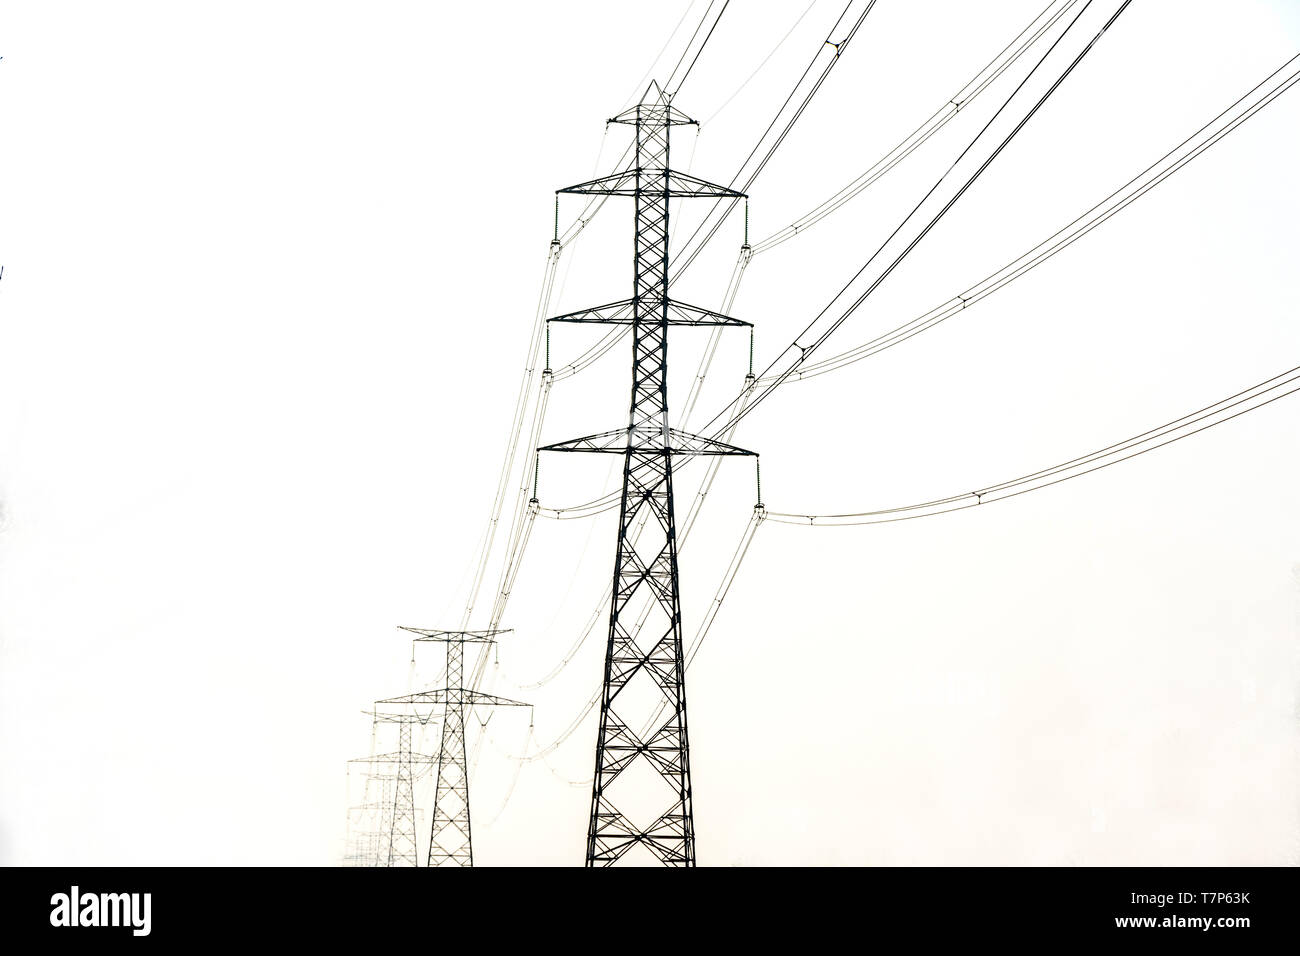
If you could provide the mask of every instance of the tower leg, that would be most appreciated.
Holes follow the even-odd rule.
[[[601,706],[586,862],[588,866],[611,865],[639,844],[666,866],[694,866],[695,854],[675,526],[672,490],[672,454],[662,451],[627,453],[613,597]],[[623,810],[619,777],[641,762],[653,770],[663,782],[629,779],[625,786],[636,787],[641,814]],[[648,508],[650,517],[640,538],[633,543],[629,534],[641,513]],[[635,627],[639,610],[646,617],[641,629]],[[658,813],[645,812],[660,798]],[[667,718],[648,725],[658,711]]]

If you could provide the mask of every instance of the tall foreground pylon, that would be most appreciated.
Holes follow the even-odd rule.
[[[608,121],[635,126],[635,165],[621,172],[557,191],[562,194],[626,196],[634,199],[634,278],[632,298],[550,319],[555,322],[632,325],[632,402],[627,427],[541,447],[539,451],[609,453],[624,456],[623,483],[585,865],[611,866],[639,845],[667,866],[694,866],[696,861],[689,756],[673,481],[674,460],[685,455],[752,455],[740,448],[670,427],[667,391],[669,325],[749,327],[748,323],[668,298],[669,200],[676,197],[744,198],[743,194],[670,169],[670,128],[695,123],[671,105],[671,97],[652,82],[642,102]]]
[[[427,858],[427,866],[473,866],[469,788],[468,752],[465,727],[466,714],[474,707],[491,706],[528,707],[525,703],[485,694],[464,686],[464,644],[494,644],[496,636],[509,631],[500,629],[476,631],[458,630],[430,630],[402,627],[416,636],[415,642],[442,642],[447,650],[444,687],[379,701],[379,705],[404,705],[417,714],[424,707],[443,710],[441,739],[438,757],[430,840]]]

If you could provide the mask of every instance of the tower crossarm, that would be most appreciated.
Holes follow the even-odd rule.
[[[635,167],[557,190],[557,194],[601,195],[610,196],[635,196],[645,193],[644,182],[655,181],[657,194],[666,198],[746,198],[746,194],[728,187],[715,184],[679,171],[666,168]]]
[[[396,763],[407,758],[413,762],[436,762],[438,756],[418,753],[402,754],[400,751],[351,759],[347,762],[354,764],[373,764]]]
[[[607,453],[616,454],[654,454],[724,456],[757,456],[757,453],[710,438],[671,428],[664,429],[643,425],[637,427],[618,429],[539,447],[538,451]]]
[[[416,634],[416,641],[451,641],[460,643],[469,642],[478,642],[489,643],[494,642],[496,635],[511,633],[512,629],[496,629],[473,631],[464,631],[425,629],[403,626],[399,626],[400,629]]]
[[[685,125],[699,125],[697,121],[691,118],[672,105],[669,96],[664,93],[656,80],[652,80],[643,101],[607,120],[607,124],[620,124],[636,126],[641,124],[665,127]]]
[[[389,705],[443,705],[448,704],[470,706],[499,706],[532,707],[529,703],[517,701],[464,688],[436,688],[430,690],[378,701],[377,703]]]
[[[371,717],[374,723],[386,723],[401,724],[405,723],[426,725],[430,722],[430,718],[407,712],[386,712],[375,710],[361,711],[365,715]],[[376,703],[383,703],[382,700]]]
[[[593,308],[581,310],[549,318],[548,322],[607,324],[612,325],[631,325],[635,323],[637,302],[631,298]],[[707,326],[752,327],[752,323],[736,319],[714,311],[670,299],[665,302],[668,324],[679,326]]]

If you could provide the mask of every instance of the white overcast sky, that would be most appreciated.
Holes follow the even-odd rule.
[[[367,703],[438,679],[394,626],[455,627],[501,461],[551,232],[553,190],[607,170],[627,140],[603,121],[628,103],[689,4],[615,2],[8,2],[0,23],[0,862],[31,864],[334,864],[344,847],[345,806],[360,797],[344,761],[370,751]],[[1110,469],[986,508],[891,525],[819,529],[764,524],[687,681],[700,863],[1280,864],[1297,862],[1300,581],[1300,396]],[[1150,194],[1042,267],[954,319],[862,364],[777,391],[738,431],[735,442],[762,452],[764,498],[774,511],[856,512],[960,493],[1080,455],[1203,406],[1300,363],[1299,93],[1293,90]],[[1160,156],[1300,49],[1300,3],[1137,0],[1021,134],[828,348],[847,348],[939,304],[1037,243]],[[595,727],[590,718],[544,762],[511,759],[559,736],[598,686],[603,638],[594,638],[547,684],[610,577],[615,522],[609,516],[538,524],[508,614],[492,691],[536,703],[531,740],[526,712],[501,712],[476,732],[475,851],[481,864],[581,862]],[[851,180],[947,100],[1048,1],[882,0],[751,193],[751,234],[772,233]],[[753,261],[733,311],[756,325],[758,365],[766,365],[868,256],[1010,91],[1006,79],[896,170],[812,231]],[[675,134],[676,164],[727,182],[824,37],[843,3],[819,0],[751,81],[744,82],[808,7],[807,0],[734,0],[675,103],[704,125]],[[685,627],[693,633],[755,503],[751,463],[727,461],[681,567]],[[564,257],[552,313],[629,295],[631,208],[613,202]],[[627,414],[626,350],[554,389],[544,441],[617,427]],[[718,308],[742,235],[731,221],[682,283],[682,299]],[[542,503],[568,505],[611,487],[607,460],[542,462]],[[738,335],[721,350],[701,405],[709,414],[740,385],[748,342]],[[671,399],[683,395],[706,333],[674,331]],[[574,357],[596,333],[566,326],[553,337],[553,365]],[[670,71],[685,34],[677,34],[653,74]],[[678,243],[701,211],[681,204]]]

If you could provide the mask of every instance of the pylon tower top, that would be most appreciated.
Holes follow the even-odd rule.
[[[697,121],[689,117],[671,105],[672,96],[661,89],[656,81],[652,80],[641,102],[609,119],[606,123],[633,125],[645,121],[667,126],[676,125],[698,125]]]

